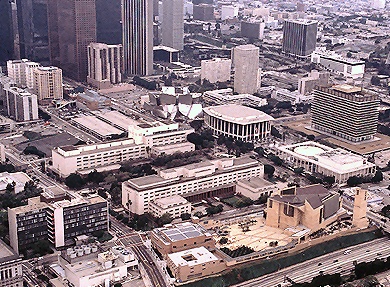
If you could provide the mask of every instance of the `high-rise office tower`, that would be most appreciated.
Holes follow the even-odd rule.
[[[96,24],[97,34],[97,42],[101,43],[114,44],[118,44],[122,43],[122,36],[121,13],[121,0],[96,0],[96,18],[97,26]]]
[[[252,94],[256,92],[260,86],[260,80],[259,57],[259,48],[251,44],[247,45],[243,45],[235,47],[233,51],[233,61],[235,73],[234,76],[234,91],[241,94]]]
[[[11,1],[0,0],[0,28],[1,26],[0,33],[0,65],[4,64],[7,60],[14,59],[21,57],[18,55],[16,56],[14,52],[14,34],[12,12],[12,6],[16,7],[16,4]]]
[[[51,64],[62,69],[64,75],[73,79],[80,81],[86,81],[87,73],[87,46],[92,42],[96,42],[96,13],[95,0],[49,0],[48,5],[49,43],[50,47],[50,56]]]
[[[283,28],[283,41],[282,48],[283,52],[294,56],[303,57],[309,56],[316,48],[317,34],[317,28],[318,22],[312,20],[302,19],[298,19],[296,20],[285,20]]]
[[[34,70],[33,74],[34,78],[34,92],[38,97],[39,101],[51,99],[63,99],[63,90],[62,83],[63,85],[62,76],[62,70],[56,67],[39,67]]]
[[[43,0],[13,0],[16,2],[18,23],[19,43],[21,58],[28,58],[34,60],[47,61],[49,60],[48,53],[48,43],[47,12],[47,1]]]
[[[162,36],[162,44],[165,46],[171,47],[178,50],[183,50],[184,34],[184,4],[183,0],[163,0],[163,18],[161,26]]]
[[[124,72],[128,75],[150,75],[153,71],[153,0],[122,0],[122,32],[124,56]]]
[[[344,84],[331,87],[320,87],[314,90],[314,99],[311,110],[312,114],[312,128],[332,135],[341,139],[353,142],[359,142],[373,139],[377,131],[378,118],[379,112],[378,110],[380,102],[378,96],[360,88]]]
[[[122,80],[123,52],[122,45],[109,45],[101,43],[91,43],[88,47],[88,73],[87,82],[96,87],[100,89],[109,88],[113,84],[120,83]]]

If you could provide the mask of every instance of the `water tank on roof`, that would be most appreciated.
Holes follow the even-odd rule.
[[[86,246],[84,249],[84,253],[86,254],[90,254],[91,252],[91,247]]]

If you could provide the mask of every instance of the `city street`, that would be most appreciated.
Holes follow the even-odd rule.
[[[134,252],[139,261],[142,265],[145,270],[148,277],[153,287],[168,287],[164,279],[165,275],[161,274],[158,267],[156,265],[154,260],[152,256],[143,242],[139,234],[127,226],[115,219],[114,217],[110,216],[111,226],[112,232],[113,230],[115,234],[121,231],[122,235],[118,237],[117,244],[120,244],[126,247],[130,247]]]
[[[274,287],[281,283],[283,283],[286,276],[295,282],[301,283],[304,282],[309,282],[314,277],[320,275],[320,272],[324,274],[347,273],[354,268],[353,262],[356,260],[358,263],[366,261],[366,262],[375,260],[377,258],[387,258],[390,254],[390,238],[382,238],[330,253],[280,270],[274,273],[270,274],[248,281],[233,286],[236,287]]]

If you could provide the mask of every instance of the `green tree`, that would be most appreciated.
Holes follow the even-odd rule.
[[[265,174],[269,177],[267,178],[272,178],[274,174],[275,170],[275,167],[271,165],[267,164],[264,164],[264,174]]]
[[[347,181],[347,185],[351,187],[354,187],[361,184],[362,183],[362,179],[361,178],[356,176],[351,176],[353,177],[349,177]]]
[[[383,175],[382,171],[378,169],[375,174],[371,181],[374,183],[377,183],[382,181],[383,179]]]
[[[182,213],[180,216],[182,220],[182,221],[189,220],[191,218],[191,214],[187,213]]]
[[[163,214],[161,217],[160,216],[157,220],[157,224],[160,226],[164,226],[163,225],[171,223],[173,220],[172,216],[168,213]]]
[[[80,175],[73,173],[72,173],[65,179],[65,183],[69,188],[74,189],[81,189],[84,185],[85,183],[83,179]]]

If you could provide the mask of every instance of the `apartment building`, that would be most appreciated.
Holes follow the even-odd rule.
[[[53,170],[58,173],[61,177],[65,177],[72,173],[78,171],[97,168],[103,166],[107,166],[117,164],[127,160],[147,157],[146,145],[142,144],[135,144],[133,139],[127,139],[123,140],[82,146],[65,146],[54,149],[52,151]]]
[[[214,190],[218,190],[236,182],[241,179],[245,179],[257,176],[263,176],[264,168],[262,164],[255,160],[247,157],[239,158],[226,158],[192,164],[170,169],[160,170],[158,175],[152,175],[134,179],[130,179],[122,184],[122,204],[126,209],[126,203],[131,201],[130,212],[138,214],[142,214],[150,211],[150,203],[151,201],[176,195],[180,195],[185,198],[189,195],[208,193]]]
[[[108,210],[107,201],[96,195],[85,197],[75,193],[67,193],[62,190],[47,190],[38,197],[30,198],[27,205],[8,209],[10,244],[13,249],[18,253],[32,244],[42,240],[47,240],[57,248],[73,244],[73,239],[79,235],[92,233],[96,231],[108,229]]]
[[[32,89],[34,81],[33,72],[35,68],[40,67],[40,63],[32,62],[27,59],[22,59],[20,60],[11,60],[7,61],[7,65],[8,77],[10,77],[19,87],[28,88]]]
[[[34,85],[34,92],[38,97],[38,101],[47,100],[59,100],[63,99],[63,89],[62,70],[56,67],[38,67],[33,71]]]
[[[5,107],[5,111],[8,116],[16,121],[27,121],[38,120],[38,103],[36,95],[32,94],[25,90],[14,86],[5,86],[1,94],[2,94],[3,103]]]

